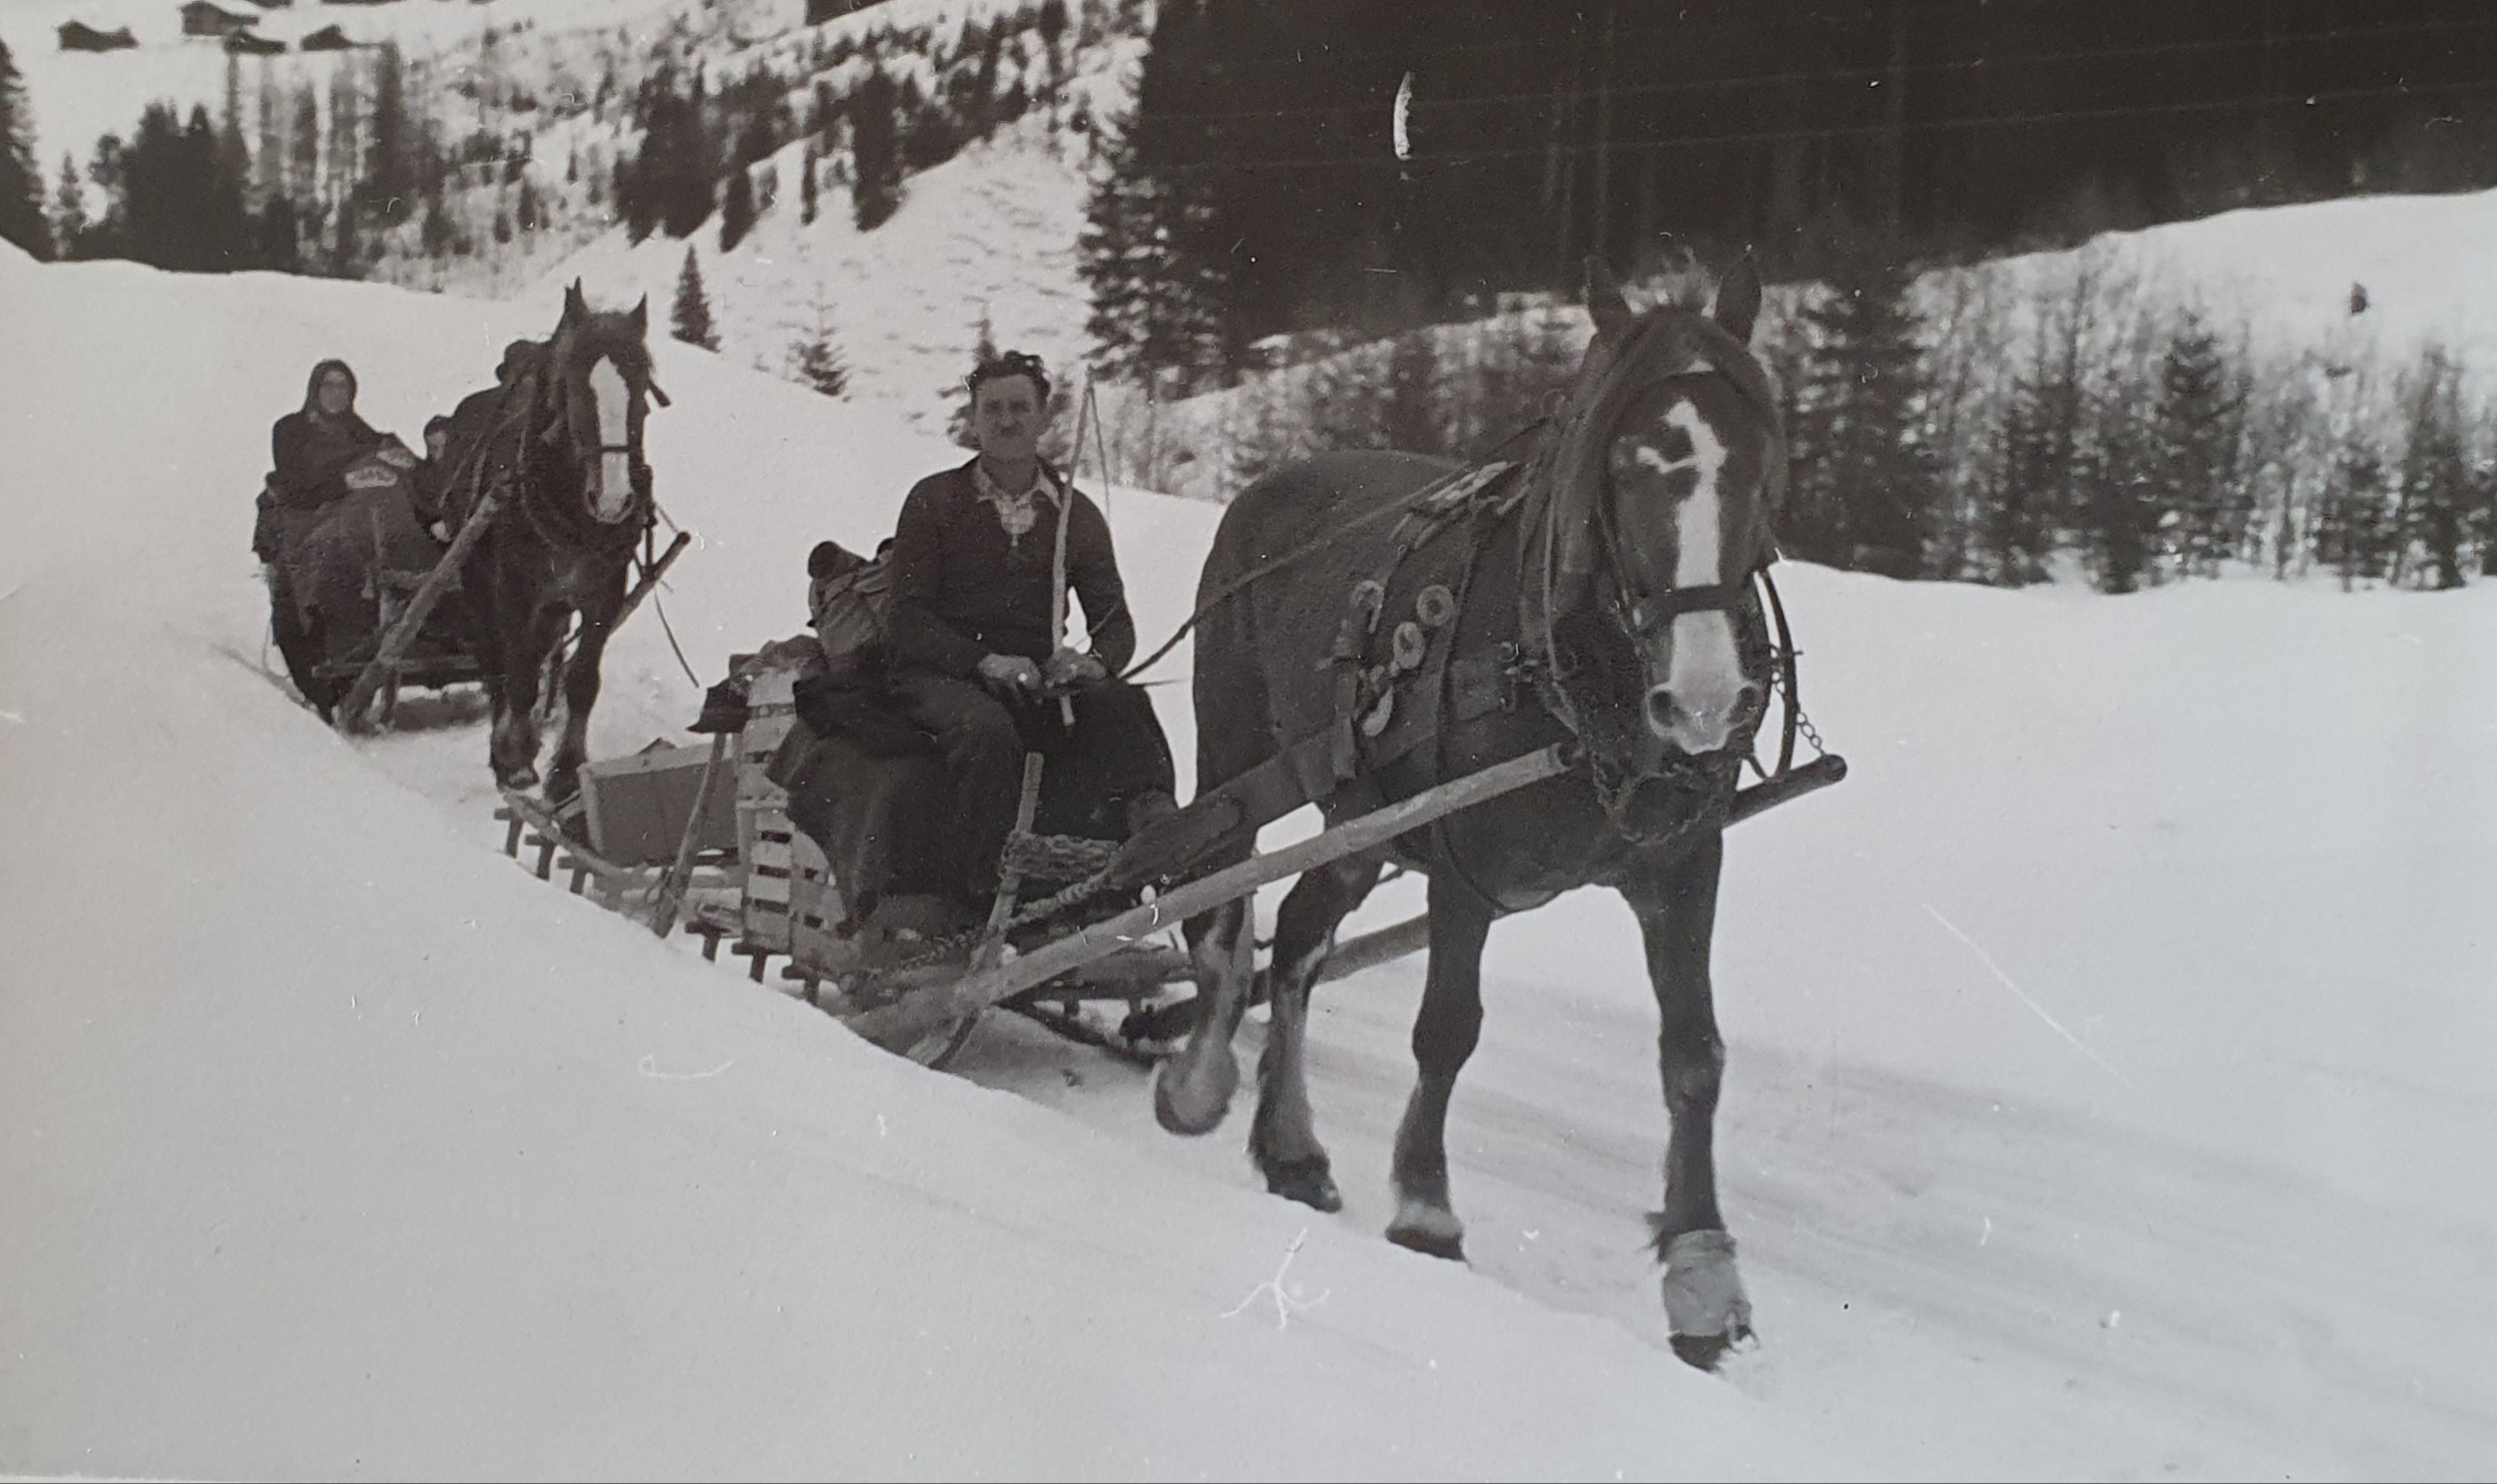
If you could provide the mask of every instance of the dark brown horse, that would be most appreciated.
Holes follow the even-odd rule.
[[[1452,471],[1442,462],[1386,452],[1323,455],[1260,478],[1228,507],[1203,575],[1194,682],[1201,793],[1336,723],[1347,596],[1372,583],[1384,591],[1387,623],[1457,598],[1451,652],[1437,696],[1400,699],[1439,708],[1431,740],[1365,769],[1324,803],[1331,821],[1557,742],[1575,743],[1577,767],[1399,838],[1390,854],[1429,875],[1427,984],[1412,1039],[1419,1074],[1393,1148],[1394,1242],[1459,1258],[1463,1228],[1451,1208],[1444,1128],[1453,1082],[1479,1039],[1479,956],[1492,920],[1588,882],[1615,887],[1638,916],[1662,1023],[1659,1047],[1671,1132],[1663,1211],[1652,1220],[1677,1351],[1706,1366],[1749,1331],[1749,1314],[1717,1199],[1711,1142],[1724,1053],[1712,1006],[1710,955],[1726,811],[1764,711],[1771,649],[1750,578],[1772,558],[1771,524],[1786,457],[1777,405],[1748,345],[1761,290],[1748,262],[1719,289],[1712,313],[1673,301],[1636,314],[1598,267],[1587,294],[1597,331],[1572,392],[1521,475],[1516,497],[1416,543],[1376,517]],[[1342,919],[1375,884],[1384,862],[1358,855],[1300,877],[1278,910],[1269,976],[1271,1010],[1249,1150],[1274,1192],[1325,1211],[1341,1205],[1311,1119],[1302,1063],[1307,996]],[[1156,1083],[1157,1116],[1173,1132],[1204,1134],[1221,1122],[1240,1079],[1231,1042],[1251,993],[1253,951],[1247,903],[1236,903],[1188,923],[1203,1007],[1190,1041]],[[1254,576],[1259,565],[1329,529],[1344,532],[1312,555]],[[1465,704],[1500,675],[1514,687],[1506,705]],[[1416,602],[1410,569],[1444,589]]]
[[[568,289],[559,325],[527,366],[500,390],[463,403],[452,430],[450,499],[465,510],[482,490],[501,487],[501,505],[461,574],[475,650],[492,708],[490,758],[499,786],[524,789],[536,783],[540,735],[535,713],[548,663],[577,614],[580,628],[560,674],[566,721],[546,773],[546,796],[559,802],[574,795],[586,751],[588,720],[600,689],[602,653],[626,596],[626,577],[651,515],[651,474],[643,455],[643,427],[652,393],[646,299],[629,312],[592,311],[576,282]]]

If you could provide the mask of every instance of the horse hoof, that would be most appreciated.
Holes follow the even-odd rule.
[[[1156,1120],[1169,1133],[1193,1137],[1206,1135],[1222,1124],[1239,1076],[1228,1050],[1218,1053],[1218,1066],[1230,1071],[1228,1078],[1218,1071],[1212,1079],[1217,1085],[1210,1093],[1197,1091],[1197,1080],[1190,1077],[1184,1063],[1164,1063],[1157,1071],[1154,1086]],[[1174,1066],[1182,1069],[1175,1075]]]
[[[1185,1037],[1193,1030],[1197,1015],[1197,1002],[1192,998],[1161,1006],[1147,1006],[1133,1010],[1123,1018],[1118,1031],[1120,1038],[1133,1046],[1147,1046],[1175,1041]]]
[[[1412,1201],[1399,1203],[1399,1212],[1385,1235],[1392,1243],[1423,1254],[1459,1262],[1465,1261],[1462,1243],[1462,1227],[1454,1215],[1443,1208]]]
[[[1265,1172],[1270,1193],[1330,1215],[1341,1210],[1342,1199],[1324,1160],[1319,1159],[1268,1168]]]
[[[1672,1348],[1679,1358],[1696,1368],[1713,1373],[1727,1354],[1734,1350],[1734,1337],[1730,1332],[1713,1335],[1696,1335],[1676,1334],[1671,1337]]]

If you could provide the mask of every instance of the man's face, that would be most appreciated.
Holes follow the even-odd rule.
[[[985,380],[976,391],[971,428],[983,456],[1012,460],[1034,457],[1042,425],[1041,409],[1036,386],[1028,376],[1012,375]]]
[[[321,378],[317,394],[318,404],[323,413],[334,417],[344,413],[352,402],[352,388],[346,377],[332,370]]]
[[[447,447],[447,431],[436,428],[425,433],[425,441],[428,459],[438,461],[443,458]]]

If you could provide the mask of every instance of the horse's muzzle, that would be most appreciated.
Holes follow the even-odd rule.
[[[629,453],[610,450],[602,452],[598,463],[588,475],[586,493],[592,514],[603,523],[613,524],[622,520],[631,512],[634,501],[633,461]]]
[[[1653,687],[1646,695],[1645,710],[1648,734],[1667,750],[1686,756],[1699,756],[1721,751],[1731,744],[1760,711],[1761,687],[1746,679],[1724,698],[1696,704],[1664,686]]]

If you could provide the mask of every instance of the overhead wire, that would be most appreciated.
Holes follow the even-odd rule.
[[[1514,149],[1417,152],[1400,159],[1388,153],[1326,157],[1224,159],[1157,163],[1155,170],[1182,173],[1240,170],[1378,170],[1426,165],[1462,165],[1488,161],[1685,150],[1727,145],[1936,133],[2105,120],[2314,106],[2323,103],[2387,97],[2422,98],[2468,92],[2497,93],[2497,78],[2479,81],[2332,90],[2235,99],[2197,100],[2168,104],[1985,115],[1960,119],[1905,120],[1897,124],[1848,125],[1682,136],[1668,139],[1614,140],[1599,144],[1546,145]]]
[[[1885,81],[1895,78],[2236,51],[2249,54],[2326,42],[2378,39],[2441,33],[2480,32],[2497,28],[2497,12],[2483,18],[2378,27],[2342,27],[2261,37],[2215,38],[2199,41],[2138,44],[2067,51],[2049,51],[1903,64],[1898,67],[1812,69],[1594,88],[1416,97],[1411,106],[1415,112],[1466,110],[1511,103],[1587,103],[1607,92],[1615,99],[1758,88],[1821,81]],[[1204,111],[1156,111],[1156,120],[1199,122],[1374,114],[1380,105],[1368,100],[1357,102],[1297,105],[1276,108]],[[1405,58],[1405,64],[1424,76],[1431,51]],[[1217,71],[1247,64],[1220,61],[1209,69]]]

